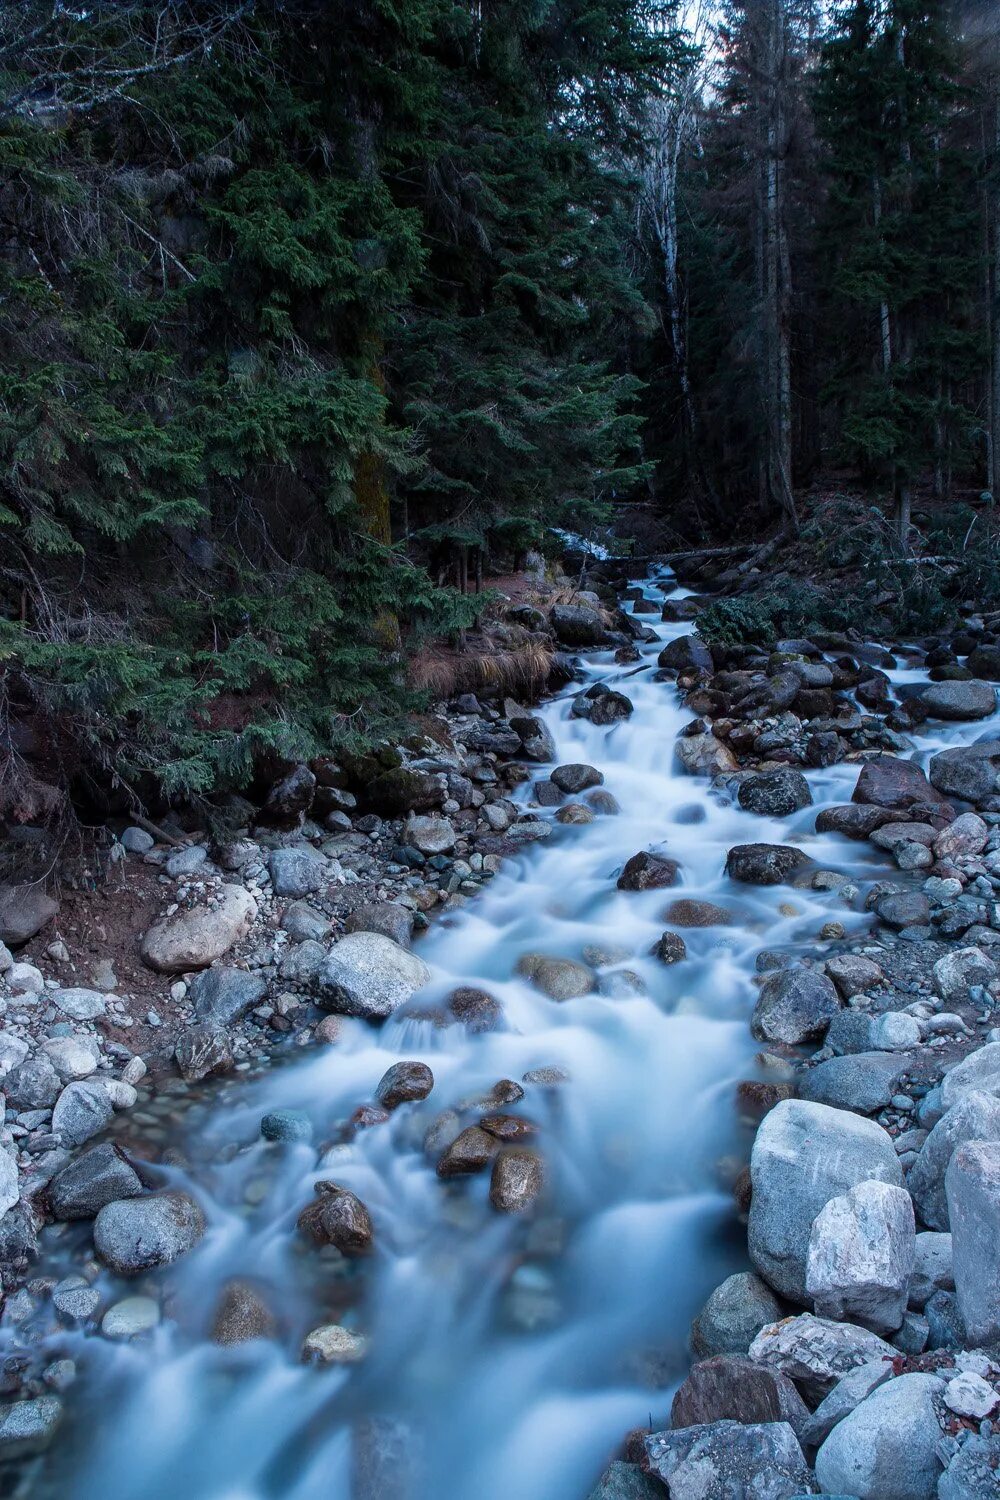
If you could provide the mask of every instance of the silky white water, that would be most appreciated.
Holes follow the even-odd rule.
[[[755,956],[762,947],[800,946],[820,955],[819,929],[833,917],[856,935],[871,919],[834,893],[737,886],[723,874],[727,850],[737,842],[791,842],[811,853],[819,866],[870,879],[885,868],[870,846],[812,832],[819,807],[851,798],[857,765],[809,773],[815,805],[785,821],[755,817],[674,768],[674,738],[689,718],[672,683],[654,680],[659,646],[692,627],[660,623],[639,665],[616,666],[610,653],[589,658],[586,670],[632,698],[634,716],[608,730],[568,716],[574,690],[543,710],[563,761],[597,765],[622,811],[585,826],[554,825],[551,837],[506,864],[483,897],[433,927],[417,948],[435,975],[421,999],[431,1003],[459,984],[483,987],[502,1000],[508,1029],[479,1036],[404,1017],[375,1030],[352,1020],[338,1045],[301,1052],[257,1081],[230,1085],[175,1136],[191,1167],[167,1170],[165,1179],[196,1194],[210,1224],[201,1246],[159,1278],[168,1289],[164,1322],[151,1338],[120,1346],[87,1334],[61,1335],[52,1345],[78,1359],[84,1373],[38,1491],[94,1500],[367,1500],[375,1492],[352,1480],[352,1435],[367,1417],[388,1420],[396,1437],[392,1496],[424,1500],[582,1500],[630,1427],[666,1421],[672,1391],[685,1372],[688,1325],[713,1286],[745,1262],[729,1186],[747,1148],[733,1107],[736,1080],[755,1075],[749,1028]],[[442,1182],[420,1147],[426,1127],[441,1109],[544,1065],[564,1068],[567,1082],[531,1087],[515,1110],[537,1122],[548,1178],[545,1204],[530,1221],[501,1217],[488,1206],[488,1175]],[[328,1152],[259,1142],[260,1115],[279,1106],[308,1111],[320,1143],[367,1098],[389,1064],[403,1058],[427,1061],[436,1077],[432,1097]],[[378,1248],[372,1260],[339,1270],[303,1244],[294,1221],[321,1178],[347,1185],[369,1205]],[[221,1289],[233,1277],[258,1283],[279,1319],[280,1338],[222,1350],[207,1339]],[[555,1004],[514,974],[526,951],[576,958],[594,946],[608,951],[599,994]],[[709,899],[732,912],[732,925],[685,931],[688,959],[669,968],[649,955],[671,898]],[[369,1337],[368,1358],[350,1369],[305,1368],[297,1356],[305,1332],[339,1320]],[[682,867],[680,890],[624,894],[614,884],[625,859],[647,847],[668,852]],[[921,749],[988,733],[993,723],[934,729]],[[666,574],[645,589],[657,601],[673,588]],[[101,1279],[110,1297],[136,1290]]]

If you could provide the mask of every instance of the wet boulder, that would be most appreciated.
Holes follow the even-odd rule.
[[[348,934],[335,944],[320,967],[316,977],[317,1001],[325,1009],[374,1021],[384,1019],[396,1010],[430,979],[430,970],[422,960],[381,933],[356,932]]]
[[[41,1453],[48,1448],[62,1420],[63,1403],[55,1395],[43,1395],[0,1405],[0,1458],[6,1461],[24,1459]]]
[[[316,1198],[298,1215],[297,1226],[300,1232],[318,1246],[332,1245],[350,1258],[370,1254],[374,1245],[374,1229],[367,1207],[354,1193],[330,1181],[320,1181],[315,1184]]]
[[[663,963],[670,965],[684,960],[687,956],[686,944],[682,936],[678,933],[668,930],[663,933],[652,949],[652,954]]]
[[[489,1195],[492,1206],[499,1212],[512,1213],[524,1213],[534,1205],[544,1185],[544,1167],[541,1158],[534,1152],[519,1146],[505,1146],[496,1156],[493,1163]]]
[[[496,1030],[502,1026],[504,1021],[503,1007],[498,1000],[487,992],[473,987],[459,987],[449,995],[446,1004],[451,1015],[471,1032],[478,1033]]]
[[[712,652],[698,635],[683,635],[668,643],[660,652],[657,660],[659,668],[687,673],[697,671],[711,672],[713,668]]]
[[[731,912],[713,903],[689,898],[679,898],[669,904],[662,915],[663,919],[678,927],[689,929],[731,925],[733,920]]]
[[[628,718],[633,713],[633,703],[625,695],[609,688],[603,684],[595,684],[577,697],[573,702],[571,709],[572,717],[585,719],[598,726],[608,726]]]
[[[692,1324],[690,1342],[696,1358],[704,1359],[719,1354],[746,1354],[753,1340],[763,1327],[780,1319],[783,1313],[782,1306],[766,1283],[752,1272],[741,1272],[730,1276],[714,1290]]]
[[[197,1082],[211,1076],[219,1076],[231,1071],[235,1064],[233,1049],[226,1029],[209,1024],[187,1027],[179,1036],[175,1049],[175,1060],[181,1076],[188,1082]]]
[[[726,873],[732,879],[742,883],[766,886],[786,883],[791,876],[810,863],[809,857],[801,850],[792,846],[761,843],[737,845],[730,850],[726,864]]]
[[[666,888],[677,884],[680,867],[676,860],[650,851],[641,851],[628,859],[617,881],[617,889],[625,891],[639,891]]]
[[[607,1468],[590,1494],[587,1500],[663,1500],[664,1490],[659,1481],[644,1473],[637,1464],[615,1460]]]
[[[754,774],[740,781],[737,797],[740,808],[763,816],[786,817],[811,804],[813,799],[805,776],[792,768],[784,768]]]
[[[227,1283],[223,1289],[216,1309],[212,1327],[212,1342],[224,1347],[238,1346],[258,1338],[271,1338],[277,1331],[277,1324],[260,1290],[250,1282],[234,1280]]]
[[[974,681],[944,681],[934,683],[921,694],[921,700],[932,717],[950,721],[972,721],[989,717],[996,712],[996,689],[984,682]]]
[[[497,1137],[478,1126],[470,1126],[460,1132],[447,1146],[437,1165],[437,1174],[444,1178],[455,1176],[475,1174],[484,1170],[493,1160],[501,1149],[502,1143]]]
[[[991,682],[1000,682],[1000,645],[983,643],[974,647],[967,657],[967,668],[977,678]]]
[[[588,789],[602,785],[604,780],[603,774],[592,766],[580,763],[571,763],[556,767],[550,774],[550,780],[560,792],[571,795],[576,795]]]
[[[906,810],[915,806],[939,804],[944,800],[916,763],[893,756],[880,754],[864,763],[852,796],[853,802],[873,805],[892,810]]]
[[[402,1061],[393,1065],[384,1073],[375,1090],[376,1101],[387,1110],[393,1110],[404,1103],[422,1100],[430,1094],[434,1085],[434,1076],[429,1066],[419,1061]]]
[[[752,1188],[748,1233],[750,1258],[757,1271],[777,1293],[801,1304],[807,1303],[806,1272],[809,1238],[813,1220],[831,1198],[838,1197],[868,1178],[902,1187],[902,1172],[890,1137],[880,1126],[853,1113],[802,1100],[785,1100],[776,1105],[761,1122],[752,1151],[750,1168]]]
[[[531,981],[534,986],[554,1001],[566,1001],[592,992],[594,987],[594,974],[590,968],[574,960],[533,953],[523,955],[517,965],[517,972]]]
[[[929,768],[930,782],[939,793],[975,804],[984,802],[1000,790],[1000,741],[994,739],[943,751],[932,757]]]
[[[739,769],[739,763],[730,748],[709,731],[701,733],[680,736],[674,743],[674,752],[682,767],[689,775],[716,776]]]
[[[777,972],[763,985],[752,1016],[751,1029],[755,1039],[796,1044],[821,1038],[840,1009],[841,1002],[833,982],[825,976],[811,969],[800,968]]]
[[[829,832],[857,840],[868,839],[876,829],[905,817],[902,811],[855,803],[824,808],[817,816],[815,829],[819,833]]]
[[[536,715],[520,713],[510,717],[511,728],[518,735],[523,755],[530,761],[542,763],[554,758],[556,749],[554,737],[543,719]]]
[[[98,1258],[110,1269],[121,1276],[132,1276],[170,1263],[193,1248],[202,1238],[205,1228],[205,1218],[199,1205],[186,1193],[172,1190],[154,1195],[118,1200],[107,1204],[98,1212],[94,1224],[94,1244]]]

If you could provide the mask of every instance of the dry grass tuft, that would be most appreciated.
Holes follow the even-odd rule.
[[[467,691],[489,697],[505,695],[528,700],[538,698],[545,689],[550,674],[552,653],[550,647],[534,642],[515,649],[470,649],[460,652],[452,652],[439,648],[423,652],[410,663],[410,675],[413,685],[437,698],[450,698]]]

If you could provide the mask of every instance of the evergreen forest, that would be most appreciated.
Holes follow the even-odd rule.
[[[123,795],[134,807],[246,786],[261,765],[364,750],[419,712],[429,692],[415,666],[435,641],[460,645],[524,558],[560,549],[565,531],[638,553],[772,540],[816,569],[857,563],[930,626],[957,589],[1000,603],[994,504],[1000,461],[1000,22],[993,0],[694,0],[92,0],[86,8],[24,0],[0,6],[0,653],[0,728],[5,744],[0,816],[33,821],[71,792],[78,804]],[[940,556],[955,566],[932,591]]]

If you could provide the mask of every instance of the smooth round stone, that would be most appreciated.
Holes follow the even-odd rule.
[[[310,1141],[312,1137],[312,1123],[304,1113],[295,1110],[283,1109],[270,1112],[262,1117],[260,1128],[261,1137],[273,1142],[297,1143]]]
[[[101,1321],[101,1332],[109,1338],[125,1339],[139,1336],[150,1331],[159,1325],[161,1314],[159,1305],[153,1298],[142,1296],[127,1297],[109,1308]]]
[[[341,1325],[323,1325],[313,1330],[303,1342],[302,1353],[303,1360],[329,1365],[354,1364],[362,1360],[368,1352],[368,1341],[364,1336],[354,1333]]]
[[[88,1284],[83,1277],[73,1276],[67,1278],[53,1289],[52,1298],[53,1304],[63,1316],[82,1321],[90,1317],[95,1313],[100,1302],[100,1296],[97,1290]]]

